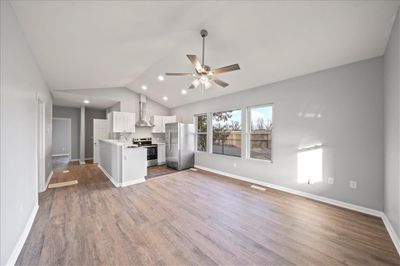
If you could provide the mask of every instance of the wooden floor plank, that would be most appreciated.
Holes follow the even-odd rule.
[[[51,183],[79,180],[77,185],[47,190],[39,195],[40,207],[31,231],[18,259],[16,265],[250,265],[400,265],[400,259],[381,219],[276,190],[268,188],[264,191],[252,189],[251,184],[200,170],[173,172],[167,175],[149,179],[144,183],[116,189],[95,164],[68,164],[55,170]],[[156,173],[162,172],[161,168],[155,168]],[[66,168],[69,172],[63,173]]]

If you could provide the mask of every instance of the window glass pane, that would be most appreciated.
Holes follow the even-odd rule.
[[[196,120],[196,146],[197,146],[196,149],[198,151],[202,151],[206,152],[207,150],[207,114],[203,114],[201,115],[197,115],[195,116]]]
[[[198,115],[197,118],[197,132],[201,132],[206,133],[207,131],[207,115]]]
[[[214,113],[212,122],[213,126],[213,153],[222,154],[240,157],[241,155],[241,110],[236,110],[232,111],[227,111]]]
[[[207,150],[207,135],[205,134],[198,134],[197,137],[197,151],[202,151],[206,152]]]
[[[258,107],[250,107],[250,130],[251,128],[250,137],[250,158],[269,160],[271,160],[271,154],[272,132],[272,106],[262,106]]]

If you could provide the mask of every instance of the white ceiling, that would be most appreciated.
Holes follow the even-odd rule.
[[[13,1],[12,4],[45,78],[52,90],[68,90],[125,86],[169,107],[173,107],[242,90],[373,57],[383,54],[400,1],[253,1],[238,2],[150,1]],[[185,96],[179,92],[190,85],[191,77],[166,77],[165,82],[158,82],[157,76],[165,72],[175,72],[194,71],[185,54],[201,54],[201,39],[199,32],[203,27],[210,31],[206,43],[206,63],[214,68],[239,62],[241,70],[220,75],[221,79],[231,84],[228,88],[212,87],[203,94],[198,90],[192,90]],[[144,83],[149,89],[145,92],[140,88]],[[163,101],[162,96],[168,96],[168,101]]]
[[[84,105],[90,108],[105,109],[119,102],[111,99],[106,99],[94,96],[89,94],[85,95],[80,94],[67,91],[68,92],[62,91],[52,91],[53,97],[53,104],[59,106],[80,107]],[[89,102],[88,104],[84,104],[83,100],[88,100]]]

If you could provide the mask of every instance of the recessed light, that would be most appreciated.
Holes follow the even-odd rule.
[[[166,97],[165,95],[163,98],[164,101],[167,101],[168,99],[167,95]]]
[[[83,103],[85,104],[89,104],[91,102],[88,100],[84,100]]]
[[[144,85],[143,84],[141,88],[144,90],[147,90],[147,86]]]
[[[159,82],[160,81],[164,81],[164,76],[160,75],[158,77]]]
[[[183,90],[182,88],[181,93],[185,95],[186,93],[187,95],[187,92],[184,88]]]

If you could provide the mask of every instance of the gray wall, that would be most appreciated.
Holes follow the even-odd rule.
[[[205,153],[196,153],[195,160],[196,164],[202,166],[318,195],[379,210],[383,210],[383,98],[383,58],[379,57],[280,82],[172,109],[172,114],[177,115],[179,121],[192,122],[194,114],[227,110],[268,103],[273,103],[274,107],[273,152],[273,163]],[[297,151],[299,147],[312,145],[323,143],[323,182],[310,185],[297,183]],[[357,180],[359,189],[354,190],[349,188],[349,180]],[[327,184],[327,177],[334,177],[336,182],[332,185]]]
[[[384,211],[391,223],[398,236],[400,236],[400,108],[399,104],[400,100],[400,50],[400,19],[398,15],[393,27],[390,39],[385,52],[384,61],[385,108],[385,190]]]
[[[93,158],[93,119],[106,119],[106,114],[105,110],[98,109],[86,108],[85,111],[85,157],[88,158]]]
[[[52,98],[45,82],[35,61],[29,46],[26,41],[13,10],[8,1],[1,1],[0,55],[1,95],[0,133],[1,191],[1,207],[0,212],[1,226],[0,233],[1,237],[0,264],[3,265],[7,263],[35,207],[38,203],[37,166],[37,97],[41,98],[45,104],[45,131],[46,179],[51,171],[52,105]]]
[[[53,117],[64,118],[70,118],[71,120],[71,158],[74,159],[79,159],[80,145],[80,108],[65,107],[57,106],[53,106]]]
[[[71,120],[67,119],[53,119],[52,128],[53,128],[52,133],[52,143],[53,141],[52,150],[52,155],[64,155],[66,154],[71,155]]]

